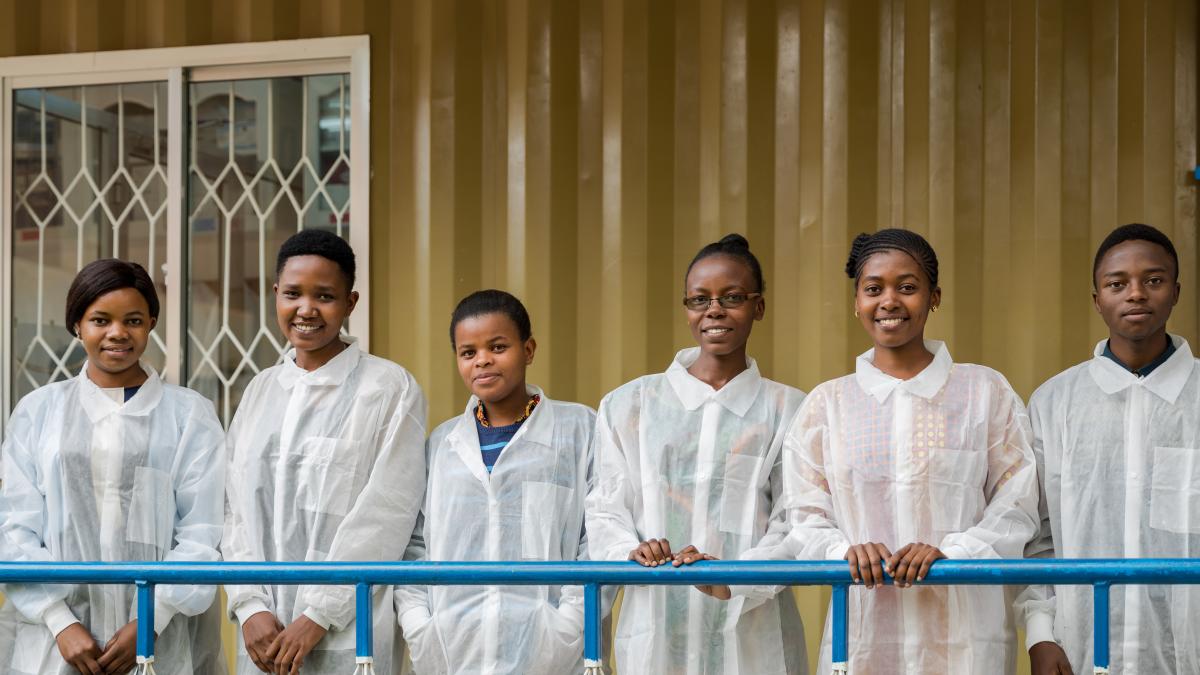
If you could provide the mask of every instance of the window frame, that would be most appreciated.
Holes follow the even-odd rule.
[[[172,308],[165,323],[166,363],[163,380],[180,385],[183,381],[185,292],[186,200],[185,128],[185,96],[188,84],[205,81],[348,73],[350,84],[350,214],[362,214],[352,221],[348,240],[358,253],[359,299],[357,311],[351,316],[349,329],[364,350],[369,350],[370,324],[370,259],[369,252],[370,192],[370,41],[367,35],[309,39],[0,58],[0,205],[0,345],[0,357],[5,365],[0,382],[0,432],[4,427],[13,404],[12,373],[8,372],[13,352],[13,246],[12,143],[15,89],[161,81],[167,82],[167,268],[170,274],[165,303]]]

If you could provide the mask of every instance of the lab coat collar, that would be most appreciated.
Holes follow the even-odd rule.
[[[686,369],[700,357],[700,347],[694,347],[679,351],[665,374],[668,381],[686,410],[693,412],[709,400],[714,400],[739,417],[744,417],[757,398],[762,387],[762,377],[754,359],[747,356],[747,368],[718,390],[714,390],[711,386],[690,374]]]
[[[487,482],[489,477],[483,462],[476,425],[475,410],[479,403],[478,397],[472,395],[454,428],[447,434],[446,440],[477,479]],[[527,396],[540,395],[540,401],[501,454],[501,456],[519,441],[534,443],[550,447],[553,439],[554,412],[549,399],[539,387],[526,384]]]
[[[162,395],[162,382],[156,371],[144,361],[139,361],[139,365],[147,375],[147,379],[132,398],[123,404],[113,400],[87,376],[87,365],[86,361],[77,378],[81,404],[90,422],[94,424],[112,414],[119,414],[133,416],[146,416],[160,403]]]
[[[277,381],[284,390],[289,391],[298,383],[302,382],[310,386],[337,386],[343,383],[349,375],[356,368],[361,357],[361,352],[356,338],[343,335],[339,337],[348,347],[316,370],[309,372],[295,364],[296,350],[291,348],[285,353]]]
[[[905,381],[884,373],[873,365],[874,348],[870,349],[857,357],[855,377],[857,382],[862,389],[868,392],[882,405],[896,389],[908,392],[925,399],[930,399],[937,395],[947,382],[954,363],[944,342],[935,340],[925,340],[924,345],[934,356],[933,361],[914,377]]]
[[[1089,362],[1088,371],[1099,388],[1106,394],[1112,395],[1137,383],[1169,404],[1174,404],[1193,372],[1195,361],[1188,342],[1180,336],[1169,335],[1177,350],[1165,362],[1144,378],[1140,378],[1103,355],[1107,340],[1102,340],[1095,346],[1093,359]]]

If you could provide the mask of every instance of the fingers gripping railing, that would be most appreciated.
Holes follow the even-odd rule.
[[[832,587],[832,671],[848,673],[847,600],[852,581],[845,562],[713,561],[682,567],[643,568],[631,562],[335,563],[0,563],[0,583],[60,583],[135,584],[138,596],[137,673],[154,673],[154,586],[159,585],[318,584],[356,587],[356,673],[374,673],[372,647],[372,587],[382,585],[576,585],[584,587],[585,674],[602,673],[602,587],[630,585],[819,585]],[[941,561],[933,565],[922,585],[1092,585],[1095,596],[1094,673],[1109,673],[1109,590],[1112,585],[1150,584],[1159,585],[1200,584],[1200,560],[1146,559],[1142,560],[1003,560]]]

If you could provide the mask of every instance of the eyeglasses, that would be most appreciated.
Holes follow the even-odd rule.
[[[730,309],[741,306],[748,300],[757,297],[761,297],[761,293],[756,292],[754,293],[734,293],[710,298],[702,295],[687,297],[683,298],[683,303],[689,310],[696,311],[701,311],[707,309],[715,299],[722,308]]]

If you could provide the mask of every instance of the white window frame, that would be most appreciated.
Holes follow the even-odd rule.
[[[370,263],[369,248],[370,178],[370,51],[369,35],[298,40],[0,58],[0,219],[0,351],[0,373],[0,422],[6,422],[13,403],[11,378],[13,293],[12,272],[13,201],[11,176],[14,91],[18,89],[157,81],[167,82],[168,130],[167,167],[167,256],[168,282],[166,303],[171,307],[166,326],[166,382],[183,383],[183,362],[185,294],[184,246],[186,239],[184,141],[185,86],[194,82],[237,79],[349,73],[351,114],[350,173],[350,243],[356,251],[360,298],[357,311],[351,316],[349,329],[364,350],[369,350],[370,322]]]

